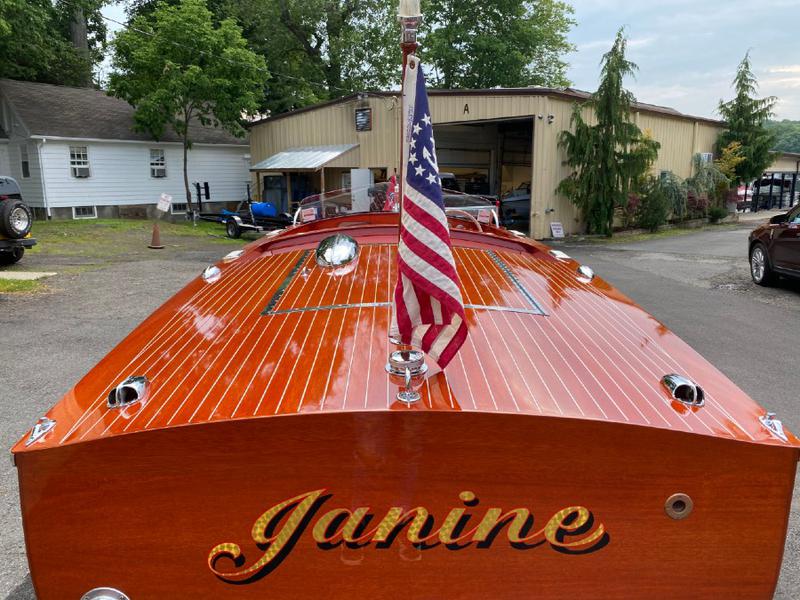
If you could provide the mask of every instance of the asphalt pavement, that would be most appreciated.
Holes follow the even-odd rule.
[[[800,284],[785,283],[776,288],[759,288],[750,281],[745,250],[749,224],[636,243],[595,244],[562,244],[558,247],[589,266],[677,333],[760,403],[776,413],[794,432],[800,432],[800,400],[798,396],[796,327],[800,320]],[[228,251],[217,246],[206,251],[154,254],[153,259],[114,263],[97,270],[57,276],[48,282],[51,292],[30,296],[0,296],[0,453],[14,444],[49,407],[148,314],[200,272],[208,264]],[[9,460],[0,463],[0,598],[16,600],[34,598],[28,572],[20,520],[16,473]],[[796,487],[784,562],[776,598],[783,600],[800,600],[800,485]]]

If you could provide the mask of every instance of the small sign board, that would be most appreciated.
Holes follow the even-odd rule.
[[[562,223],[558,222],[551,222],[550,226],[552,237],[556,239],[561,239],[565,237],[564,229]]]
[[[490,224],[492,221],[492,211],[488,209],[481,209],[478,213],[478,221],[483,224]]]
[[[172,202],[172,196],[166,193],[162,193],[158,202],[157,207],[158,210],[165,213],[170,211]]]
[[[316,208],[307,208],[302,210],[301,215],[301,221],[305,223],[306,222],[314,221],[316,218]]]

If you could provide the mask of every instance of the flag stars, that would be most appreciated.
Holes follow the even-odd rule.
[[[431,126],[432,123],[430,115],[426,114],[425,114],[422,119],[422,122],[426,124],[424,125]]]
[[[437,179],[436,175],[432,172],[428,175],[427,179],[430,184],[432,184],[436,183]]]
[[[421,165],[416,167],[415,168],[416,175],[421,177],[425,172],[425,170]]]
[[[413,129],[413,131],[415,135],[419,135],[422,129],[419,124],[414,124]]]
[[[412,138],[410,141],[410,148],[412,149],[416,149],[416,145],[417,141],[416,138]]]
[[[413,165],[417,163],[418,161],[417,155],[412,153],[409,157],[409,163],[411,163]]]

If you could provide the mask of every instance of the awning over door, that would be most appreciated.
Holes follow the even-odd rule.
[[[275,171],[279,172],[296,171],[316,171],[358,147],[358,144],[342,144],[338,145],[317,146],[287,149],[272,156],[251,167],[250,171]]]

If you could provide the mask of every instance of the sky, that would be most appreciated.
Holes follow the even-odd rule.
[[[640,67],[636,78],[627,81],[627,86],[641,102],[671,107],[687,114],[716,118],[719,101],[733,97],[731,83],[739,63],[749,48],[753,67],[759,82],[761,96],[777,96],[776,118],[800,120],[800,0],[565,0],[574,7],[576,24],[568,37],[577,50],[566,57],[570,65],[567,74],[574,87],[589,91],[596,90],[601,56],[610,48],[617,30],[624,25],[628,39],[628,58]],[[104,9],[104,14],[118,21],[125,21],[124,7],[112,4]],[[118,29],[117,25],[109,23],[111,31]]]
[[[776,118],[800,120],[800,0],[635,0],[572,0],[577,24],[570,35],[570,40],[578,49],[567,58],[570,64],[568,76],[575,87],[589,91],[596,90],[601,56],[609,49],[619,27],[624,26],[628,37],[628,58],[638,65],[639,71],[635,79],[626,82],[639,101],[671,107],[688,114],[718,118],[717,107],[721,98],[727,100],[733,97],[732,82],[737,67],[749,48],[753,68],[759,83],[760,95],[777,97]]]

